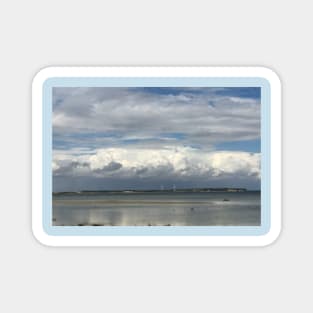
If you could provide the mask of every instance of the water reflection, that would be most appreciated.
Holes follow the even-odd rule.
[[[109,194],[59,196],[53,198],[53,225],[104,226],[195,226],[218,225],[242,225],[253,226],[260,225],[261,214],[260,199],[260,193],[256,192],[248,192],[240,194],[204,193],[199,193],[181,194],[177,193],[146,195],[148,194]]]

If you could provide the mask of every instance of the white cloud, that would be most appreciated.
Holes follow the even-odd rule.
[[[112,148],[99,149],[95,153],[79,155],[54,153],[53,168],[55,175],[62,175],[107,177],[107,176],[119,178],[128,177],[152,177],[161,174],[165,176],[170,174],[178,178],[196,177],[196,176],[205,178],[229,175],[234,175],[253,176],[260,177],[260,153],[255,153],[222,151],[218,151],[205,153],[201,150],[188,147],[165,147],[162,149],[134,149]]]

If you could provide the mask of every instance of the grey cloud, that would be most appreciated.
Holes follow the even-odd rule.
[[[121,167],[122,169],[122,165],[121,163],[112,161],[113,162],[111,162],[107,165],[102,168],[103,171],[115,171],[120,169]]]
[[[222,141],[227,133],[225,140],[243,140],[260,138],[260,105],[258,101],[251,99],[234,99],[230,97],[210,95],[201,93],[195,95],[191,98],[182,99],[182,95],[163,95],[147,94],[140,92],[131,92],[126,88],[87,88],[77,91],[73,90],[69,92],[70,96],[65,97],[61,104],[56,105],[54,112],[54,133],[56,137],[71,134],[94,133],[100,144],[101,136],[97,137],[96,133],[115,133],[114,142],[120,142],[130,135],[137,136],[145,135],[159,139],[166,138],[165,133],[184,133],[185,137],[195,139],[201,144],[207,145]],[[208,136],[198,136],[199,132],[206,133]],[[209,102],[215,105],[210,107]],[[71,138],[74,143],[76,138]],[[62,88],[62,93],[66,92]]]
[[[82,167],[87,167],[90,165],[86,162],[81,162],[83,163],[77,162],[71,162],[70,166],[75,168]]]
[[[144,168],[134,169],[136,174],[140,176],[141,175],[146,173],[149,169],[146,167],[142,167]]]
[[[58,168],[54,170],[54,175],[59,176],[57,175],[69,176],[79,174],[79,169],[88,169],[89,167],[89,163],[85,162],[70,161],[66,160],[64,161],[58,162]]]

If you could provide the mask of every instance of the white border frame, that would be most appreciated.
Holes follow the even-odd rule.
[[[39,71],[33,80],[32,91],[32,228],[35,238],[42,244],[50,246],[265,246],[270,244],[278,238],[281,228],[281,84],[278,75],[268,68],[260,67],[48,67]],[[270,83],[271,93],[271,119],[270,123],[271,129],[271,157],[270,161],[271,173],[271,203],[270,216],[271,224],[269,232],[264,235],[254,236],[55,236],[49,235],[43,230],[42,215],[43,192],[42,169],[42,112],[43,84],[50,77],[258,77],[266,79]]]

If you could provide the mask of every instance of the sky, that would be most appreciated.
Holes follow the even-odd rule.
[[[54,87],[53,92],[53,191],[109,190],[146,189],[160,189],[179,188],[234,187],[252,189],[260,189],[260,88],[247,87],[217,88],[201,87],[197,88],[141,87],[136,88],[104,87],[78,88],[66,87]]]

